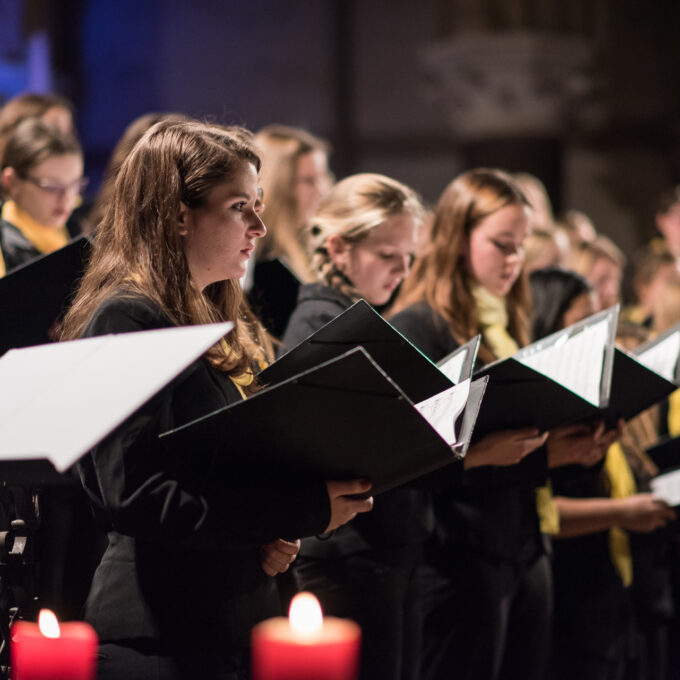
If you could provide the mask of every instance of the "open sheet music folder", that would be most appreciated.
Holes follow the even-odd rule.
[[[680,322],[665,331],[655,338],[642,344],[633,350],[632,354],[637,357],[640,362],[676,385],[680,385]]]
[[[83,273],[91,250],[91,245],[87,238],[81,237],[62,248],[14,270],[0,279],[0,356],[12,348],[43,344],[50,341],[49,332],[54,325],[63,315]]]
[[[460,349],[463,361],[458,374],[459,380],[453,381],[362,299],[353,305],[281,357],[258,376],[264,384],[276,384],[340,355],[358,346],[364,347],[373,359],[398,385],[413,402],[418,402],[449,388],[455,383],[471,376],[471,370],[465,376],[462,372],[466,365],[465,358],[476,352],[470,344]]]
[[[484,381],[466,381],[416,405],[371,357],[363,347],[356,348],[259,392],[245,400],[227,407],[163,435],[170,444],[181,446],[200,446],[202,441],[221,442],[232,463],[255,460],[264,475],[269,465],[280,470],[283,465],[291,474],[312,475],[328,480],[366,478],[373,482],[372,494],[381,493],[449,464],[467,449],[484,388]]]
[[[190,326],[102,336],[8,351],[0,360],[0,478],[6,483],[38,485],[43,482],[56,480],[66,470],[212,346],[234,326],[230,322],[203,326]]]
[[[480,435],[497,430],[534,427],[541,431],[547,431],[557,426],[595,417],[609,403],[614,357],[614,342],[618,313],[618,306],[592,316],[559,332],[546,337],[522,349],[511,357],[488,365],[475,374],[476,377],[489,376],[489,382],[479,414],[476,431]]]
[[[611,396],[609,405],[600,411],[607,425],[612,427],[616,425],[618,419],[628,420],[660,401],[676,389],[676,385],[655,371],[643,364],[641,360],[633,354],[617,346],[614,355],[614,364],[612,376]]]

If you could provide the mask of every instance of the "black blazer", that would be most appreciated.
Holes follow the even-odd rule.
[[[481,467],[464,472],[455,487],[435,492],[436,539],[432,553],[432,560],[442,559],[445,563],[451,554],[466,546],[484,555],[512,562],[525,562],[533,559],[543,551],[536,508],[535,489],[545,482],[547,474],[546,452],[542,449],[531,453],[519,464],[508,467]],[[390,319],[391,323],[433,361],[438,361],[459,347],[444,319],[424,302],[419,302],[403,310]]]
[[[350,554],[373,547],[403,546],[408,544],[422,542],[431,533],[433,522],[427,497],[422,490],[410,484],[382,494],[376,500],[373,510],[369,513],[359,515],[349,524],[338,529],[329,540],[310,539],[303,541],[302,554],[323,557],[331,557]],[[290,349],[354,304],[352,300],[339,291],[320,284],[302,285],[298,298],[298,305],[292,315],[283,338],[283,350]]]
[[[18,228],[6,220],[0,219],[0,249],[5,263],[6,271],[8,272],[41,256],[42,254],[23,234]]]
[[[96,572],[86,607],[86,619],[94,626],[101,641],[152,640],[156,646],[178,658],[219,656],[247,645],[252,624],[279,612],[275,582],[261,570],[259,546],[280,537],[294,537],[317,534],[329,524],[330,508],[325,484],[320,480],[289,479],[283,470],[258,471],[258,465],[234,467],[228,450],[205,449],[173,450],[157,435],[241,398],[230,379],[201,358],[134,414],[83,459],[79,467],[82,481],[98,516],[109,532],[109,545]],[[82,335],[86,337],[172,326],[152,300],[121,292],[106,300],[95,312]]]

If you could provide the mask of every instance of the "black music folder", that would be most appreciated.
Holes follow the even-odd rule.
[[[660,401],[671,393],[677,388],[675,384],[650,368],[643,364],[639,357],[618,346],[615,348],[610,400],[608,406],[600,411],[608,426],[615,426],[619,418],[628,420]]]
[[[0,279],[0,355],[13,348],[43,344],[51,341],[50,332],[66,311],[83,273],[91,251],[91,245],[87,237],[80,237],[62,248],[14,270]]]
[[[475,377],[489,376],[489,382],[479,414],[476,430],[477,436],[499,430],[532,427],[544,432],[560,425],[597,417],[601,409],[609,405],[614,358],[614,343],[618,314],[618,306],[599,313],[523,348],[510,358],[493,362],[476,373]]]
[[[5,483],[36,485],[59,480],[59,476],[227,333],[234,326],[230,322],[201,326],[189,326],[109,335],[11,350],[0,358],[0,479]]]
[[[680,386],[680,323],[674,325],[653,339],[635,348],[632,353],[642,363],[675,384]]]
[[[680,467],[680,437],[664,437],[646,450],[647,453],[661,471],[671,470]]]
[[[252,287],[248,293],[248,302],[263,324],[274,337],[281,338],[285,331],[289,320],[297,304],[298,295],[301,283],[292,272],[279,258],[254,263]]]
[[[458,380],[452,380],[390,324],[364,300],[361,299],[281,357],[258,375],[263,384],[275,384],[340,355],[357,346],[363,346],[373,359],[398,385],[413,402],[419,402],[444,390],[470,376],[470,358],[473,364],[477,345],[474,340],[457,350],[460,361],[451,356],[451,370],[457,372]],[[467,370],[465,377],[460,377]]]
[[[199,447],[202,441],[222,442],[229,465],[253,467],[253,460],[264,475],[269,468],[302,475],[312,474],[327,480],[367,478],[374,484],[370,494],[381,493],[451,463],[467,450],[486,381],[466,381],[416,405],[371,357],[363,347],[357,347],[309,370],[262,390],[251,397],[164,434],[170,444],[185,447]]]

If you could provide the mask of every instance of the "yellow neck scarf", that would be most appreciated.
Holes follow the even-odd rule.
[[[249,386],[254,381],[255,377],[251,369],[237,376],[229,376],[241,395],[242,399],[246,399],[246,395],[243,388]],[[224,339],[220,339],[220,344],[226,355],[229,356],[232,351]],[[264,368],[263,362],[259,360],[260,368]]]
[[[519,347],[517,343],[510,335],[506,329],[509,321],[505,299],[495,295],[482,286],[478,285],[472,285],[472,294],[475,301],[482,335],[485,342],[499,360],[508,358],[518,351]]]
[[[604,468],[609,478],[612,498],[623,498],[636,493],[635,481],[622,448],[619,444],[615,443],[607,451]],[[609,530],[609,549],[612,562],[625,587],[632,585],[633,575],[633,570],[630,543],[628,535],[625,530],[616,527]]]
[[[55,228],[46,226],[39,223],[26,212],[18,207],[14,201],[6,201],[2,207],[2,218],[19,229],[22,233],[35,247],[40,253],[50,253],[66,245],[69,240],[69,235],[65,226]]]

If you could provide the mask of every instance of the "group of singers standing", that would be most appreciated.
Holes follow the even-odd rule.
[[[257,392],[259,370],[363,297],[434,362],[480,333],[479,363],[509,357],[531,340],[536,309],[523,265],[534,209],[515,179],[503,170],[477,168],[452,180],[429,216],[412,189],[386,175],[364,173],[331,184],[325,144],[307,133],[276,127],[254,136],[247,131],[172,116],[149,119],[108,179],[109,193],[94,228],[92,257],[62,326],[61,339],[232,320],[235,329],[97,446],[79,464],[80,479],[109,543],[93,578],[85,613],[100,637],[98,678],[248,678],[248,641],[253,624],[280,611],[282,592],[297,588],[317,593],[325,612],[355,619],[363,627],[361,678],[500,680],[558,678],[624,678],[631,669],[632,645],[639,637],[627,583],[609,553],[610,529],[650,532],[673,519],[672,509],[632,486],[614,507],[606,486],[608,452],[624,432],[593,421],[542,432],[528,428],[495,432],[475,442],[465,457],[437,473],[374,498],[356,498],[370,490],[370,480],[327,480],[292,475],[285,469],[230,467],[230,451],[208,447],[176,451],[157,435]],[[16,167],[18,141],[10,137],[2,163],[4,204],[0,243],[7,266],[20,240],[64,226],[75,201],[65,207],[58,200],[75,198],[83,183],[80,147],[54,141]],[[255,254],[283,259],[302,281],[298,300],[279,346],[246,303],[242,286]],[[587,591],[574,582],[568,626],[555,610],[549,533],[557,536],[556,544],[586,537],[592,547],[584,573],[601,576],[596,627]],[[533,277],[534,297],[551,284],[552,332],[597,311],[594,287],[575,273],[552,269]],[[16,134],[45,136],[48,123],[21,123]],[[56,201],[49,216],[34,211],[42,199]],[[554,613],[561,636],[552,655]],[[73,161],[63,172],[52,165],[66,159]],[[286,572],[285,588],[278,588],[277,575]],[[303,413],[294,427],[309,427]]]

